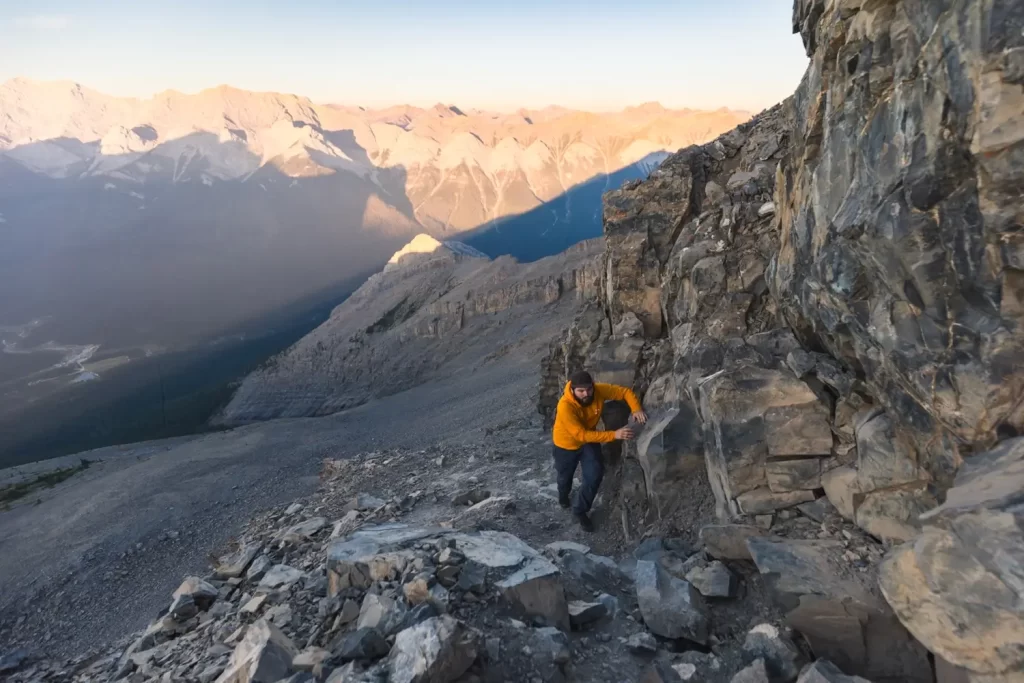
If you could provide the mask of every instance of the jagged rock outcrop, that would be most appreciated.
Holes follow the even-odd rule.
[[[605,255],[599,294],[545,358],[538,409],[548,416],[554,390],[574,368],[586,366],[600,379],[628,384],[641,394],[651,419],[625,451],[642,471],[649,522],[671,516],[701,484],[692,474],[694,461],[705,467],[720,519],[771,524],[773,513],[826,496],[840,514],[891,546],[901,543],[883,570],[885,594],[903,624],[946,663],[973,677],[1022,675],[1019,599],[1014,590],[1021,539],[1013,505],[980,500],[967,510],[931,512],[948,495],[957,473],[981,453],[1020,433],[1024,423],[1024,317],[1020,234],[1024,211],[1019,189],[1024,178],[1024,7],[1018,2],[795,0],[794,21],[811,62],[795,95],[710,144],[679,151],[645,181],[605,194]],[[818,623],[834,619],[861,620],[862,614],[829,612]],[[889,608],[875,605],[888,624]]]
[[[325,415],[360,404],[368,399],[409,388],[430,378],[480,364],[516,349],[526,353],[558,335],[561,320],[571,315],[583,298],[595,296],[598,281],[597,260],[603,246],[599,239],[581,243],[559,255],[525,264],[506,256],[491,261],[452,243],[441,243],[423,235],[333,311],[328,321],[245,379],[216,422],[230,425],[275,418]],[[446,364],[457,359],[458,367]]]

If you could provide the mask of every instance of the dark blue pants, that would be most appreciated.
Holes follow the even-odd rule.
[[[582,483],[573,502],[573,513],[589,513],[603,478],[603,467],[600,444],[589,443],[577,450],[567,450],[553,445],[553,454],[557,476],[557,488],[560,496],[568,496],[571,490],[574,475],[578,465],[582,466]]]

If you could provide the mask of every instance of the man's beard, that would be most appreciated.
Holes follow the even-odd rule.
[[[591,395],[585,398],[580,398],[576,395],[575,398],[580,405],[585,407],[590,405],[594,401],[594,397],[595,396]]]

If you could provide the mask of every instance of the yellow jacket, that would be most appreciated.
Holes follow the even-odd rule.
[[[612,400],[625,400],[633,413],[641,410],[641,404],[633,391],[625,387],[603,383],[594,383],[594,400],[587,406],[581,406],[573,395],[570,383],[566,383],[565,389],[557,407],[553,433],[553,444],[567,450],[577,450],[587,443],[608,443],[615,440],[614,431],[594,431],[600,420],[604,401]]]

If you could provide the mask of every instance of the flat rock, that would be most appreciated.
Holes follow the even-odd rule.
[[[704,566],[693,567],[684,577],[705,597],[712,597],[725,598],[732,597],[735,589],[735,577],[722,562],[715,560]]]
[[[632,634],[626,641],[626,645],[629,650],[637,654],[650,654],[658,652],[658,643],[654,636],[646,632]]]
[[[306,576],[305,572],[290,566],[283,564],[278,564],[271,567],[259,582],[258,587],[266,589],[274,589],[283,587],[297,582]]]
[[[304,650],[296,655],[292,662],[292,668],[298,671],[313,671],[332,655],[327,649],[312,647]]]
[[[797,680],[797,683],[872,683],[868,680],[857,676],[850,676],[846,675],[834,664],[826,660],[818,660],[806,669]]]
[[[746,543],[748,538],[764,537],[769,535],[765,530],[756,526],[731,524],[723,525],[708,525],[701,528],[699,535],[708,553],[714,558],[722,560],[752,560],[751,555]]]
[[[272,624],[261,618],[247,628],[244,636],[233,652],[225,670],[217,679],[217,683],[274,683],[289,676],[293,672],[292,663],[297,652],[290,639]]]
[[[827,497],[817,498],[814,502],[803,503],[797,506],[801,514],[819,523],[823,522],[829,514],[835,512],[835,508]]]
[[[545,547],[546,550],[556,555],[560,554],[567,551],[573,551],[579,553],[586,554],[590,552],[591,548],[589,546],[570,541],[557,541],[547,544]]]
[[[608,615],[608,609],[602,602],[587,602],[575,600],[568,603],[570,622],[573,628],[578,629],[591,623],[598,621]]]
[[[545,617],[548,623],[568,632],[570,628],[569,612],[558,568],[549,561],[541,557],[534,557],[522,568],[496,584],[503,596],[521,615]]]
[[[551,627],[532,629],[529,645],[532,652],[533,668],[544,681],[559,681],[565,679],[566,668],[572,659],[572,646],[568,636],[557,628]]]
[[[640,610],[647,628],[655,634],[668,638],[685,638],[701,644],[706,644],[709,632],[708,618],[700,595],[692,585],[667,573],[654,562],[638,561],[636,573],[636,590]]]
[[[854,521],[855,511],[854,496],[861,492],[857,483],[857,472],[855,468],[850,466],[842,466],[829,471],[822,475],[822,484],[827,498],[841,516],[850,521]]]
[[[298,543],[312,538],[313,536],[327,525],[327,520],[322,517],[314,517],[292,526],[281,533],[280,540],[289,543]]]
[[[386,505],[386,501],[369,494],[361,493],[354,497],[346,507],[347,511],[365,511],[378,509]]]
[[[466,672],[476,659],[480,649],[479,636],[462,623],[447,615],[443,615],[425,621],[398,633],[389,658],[388,669],[390,683],[432,683],[453,681]]]

